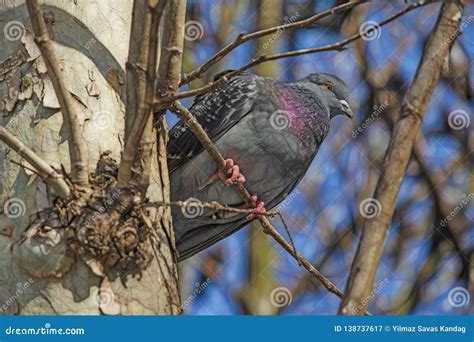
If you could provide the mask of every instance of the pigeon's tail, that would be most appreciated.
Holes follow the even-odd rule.
[[[179,253],[178,260],[182,261],[205,249],[235,232],[245,226],[247,222],[246,218],[224,224],[214,223],[197,227],[187,231],[186,227],[181,227],[175,225],[175,232],[179,234],[179,230],[186,232],[181,236],[176,236],[176,247]]]

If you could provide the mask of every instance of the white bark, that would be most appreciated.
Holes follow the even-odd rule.
[[[141,279],[128,279],[126,289],[119,280],[111,283],[96,275],[83,262],[76,262],[65,255],[66,247],[54,230],[46,238],[47,244],[31,240],[21,245],[17,241],[34,218],[36,212],[52,204],[53,193],[34,173],[10,161],[22,162],[20,157],[0,143],[0,313],[39,314],[170,314],[179,312],[179,302],[174,267],[164,267],[167,263],[172,265],[169,247],[165,241],[158,248],[159,265],[156,260],[145,271]],[[79,114],[89,153],[89,168],[93,171],[102,152],[109,150],[118,162],[123,144],[125,80],[124,75],[132,10],[132,1],[43,1],[42,10],[51,27],[55,50],[60,60],[69,89],[81,110]],[[0,63],[10,60],[10,67],[0,64],[0,123],[47,162],[58,170],[62,164],[69,171],[68,147],[57,100],[38,49],[33,41],[25,3],[9,1],[0,11],[0,33],[6,32],[14,26],[26,28],[21,40],[11,40],[15,35],[1,37]],[[12,56],[26,56],[17,63],[12,62]],[[20,216],[14,211],[16,207],[20,209]],[[166,241],[164,234],[158,238]],[[54,273],[57,279],[50,277]]]

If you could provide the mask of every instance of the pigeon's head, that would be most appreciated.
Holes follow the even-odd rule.
[[[306,77],[300,81],[309,82],[320,86],[328,102],[330,110],[330,116],[331,118],[337,115],[345,115],[352,119],[353,113],[348,103],[349,97],[349,91],[346,83],[336,76],[324,73],[315,73]]]

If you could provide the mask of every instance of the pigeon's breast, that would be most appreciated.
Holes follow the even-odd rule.
[[[288,86],[282,88],[277,97],[277,101],[281,117],[285,118],[288,126],[288,130],[296,136],[300,141],[303,149],[307,150],[307,152],[311,154],[317,150],[329,131],[330,121],[329,112],[314,94],[305,90]]]

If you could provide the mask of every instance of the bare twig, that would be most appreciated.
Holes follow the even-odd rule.
[[[418,129],[430,97],[441,72],[444,63],[454,39],[459,35],[459,26],[465,1],[444,1],[438,19],[434,29],[426,43],[420,63],[413,82],[407,92],[387,150],[382,169],[382,174],[377,184],[374,195],[374,200],[378,201],[381,209],[379,215],[365,220],[359,245],[352,266],[344,297],[339,309],[339,314],[353,315],[361,313],[365,306],[372,290],[375,276],[379,263],[388,229],[394,210],[395,203],[405,171],[409,161]]]
[[[186,108],[176,101],[173,104],[172,110],[187,124],[189,128],[201,143],[216,163],[219,169],[227,175],[231,172],[226,166],[225,160],[216,148],[212,141],[195,118]],[[263,228],[265,233],[269,235],[300,263],[306,269],[321,282],[326,289],[331,292],[342,298],[343,294],[330,280],[323,275],[310,263],[299,254],[295,250],[292,245],[285,240],[272,225],[266,217],[260,215],[259,220]],[[235,187],[245,202],[250,207],[254,207],[257,206],[247,189],[241,184],[236,184]]]
[[[63,177],[31,150],[12,134],[3,127],[0,126],[0,139],[27,161],[44,180],[49,185],[50,185],[61,198],[66,199],[71,195],[70,190],[67,184],[64,180]]]
[[[68,138],[71,169],[71,178],[74,183],[81,184],[87,184],[89,175],[88,167],[87,146],[82,135],[82,131],[76,111],[75,102],[69,91],[63,74],[60,68],[60,64],[49,35],[45,21],[42,14],[38,0],[27,0],[26,2],[32,25],[35,37],[35,41],[39,48],[46,65],[49,77],[52,83],[61,108],[62,115],[65,128],[68,133]]]
[[[154,110],[161,110],[167,107],[173,101],[189,97],[201,95],[209,92],[230,81],[231,79],[245,71],[262,63],[285,58],[328,51],[342,51],[351,43],[361,38],[364,34],[364,32],[359,32],[336,43],[309,49],[304,49],[268,55],[263,54],[255,57],[248,63],[238,69],[225,74],[217,80],[209,83],[202,87],[192,90],[182,92],[159,99],[154,105]],[[387,18],[376,25],[372,29],[376,30],[385,25],[395,20],[401,16],[415,9],[425,5],[433,1],[420,1],[420,2],[410,4],[395,14]]]
[[[393,15],[376,24],[370,29],[363,32],[359,32],[347,38],[336,43],[314,48],[304,49],[286,52],[265,56],[262,58],[257,58],[252,61],[243,67],[242,69],[246,70],[251,68],[258,64],[279,59],[321,52],[328,51],[340,51],[345,50],[347,45],[363,37],[364,35],[369,33],[373,30],[377,30],[381,27],[395,20],[401,16],[415,9],[425,5],[433,1],[421,1],[417,3],[412,3]]]
[[[153,207],[158,206],[181,207],[181,208],[196,207],[196,206],[203,209],[208,209],[216,211],[227,212],[238,214],[242,214],[249,215],[253,214],[258,215],[269,217],[274,217],[278,216],[282,223],[287,233],[292,247],[296,254],[296,248],[289,229],[287,224],[283,216],[280,211],[275,211],[261,212],[255,209],[249,209],[230,207],[222,204],[215,201],[211,202],[206,202],[198,201],[191,199],[183,201],[167,202],[162,202],[158,201],[146,204],[145,206],[151,206]],[[302,265],[298,260],[300,266]]]
[[[318,21],[328,16],[345,11],[356,5],[366,2],[357,0],[357,1],[348,2],[321,12],[303,20],[296,21],[291,23],[287,23],[271,27],[247,34],[243,32],[239,34],[236,39],[221,49],[216,53],[207,61],[190,73],[185,76],[180,84],[180,86],[187,84],[196,79],[236,48],[246,42],[252,40],[278,32],[290,29],[307,28],[311,27]]]
[[[247,214],[245,215],[256,214],[271,217],[279,216],[279,212],[271,211],[263,213],[255,209],[247,209],[231,207],[222,204],[214,201],[212,202],[198,202],[192,199],[182,201],[164,202],[158,201],[144,204],[144,206],[149,206],[153,207],[158,206],[162,206],[177,207],[186,208],[192,206],[196,206],[203,209],[207,209],[217,211],[227,212],[239,214]]]

